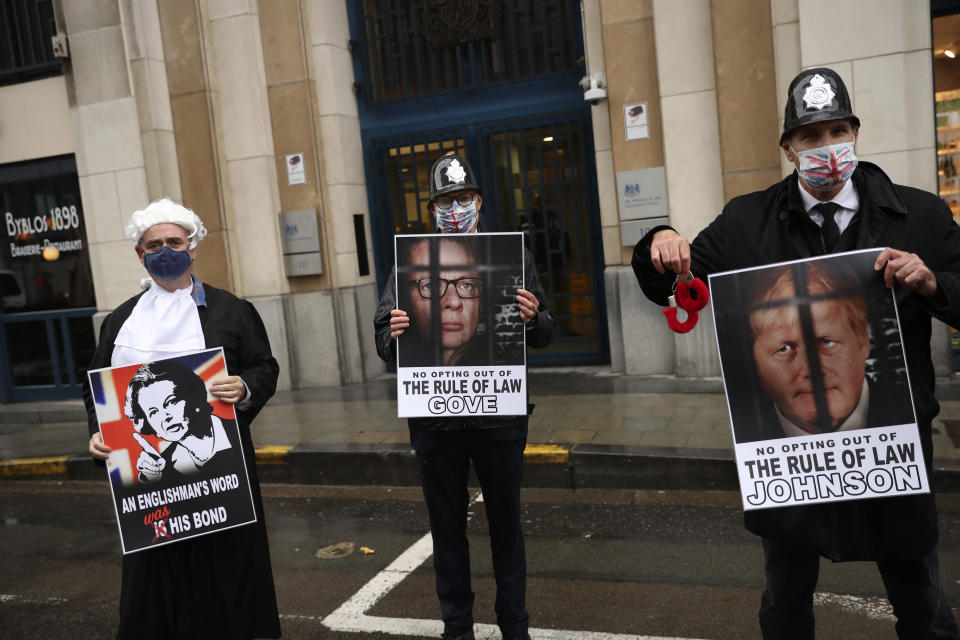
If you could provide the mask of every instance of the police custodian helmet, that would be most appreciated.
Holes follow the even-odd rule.
[[[480,192],[474,173],[466,160],[457,154],[452,153],[443,156],[434,162],[430,172],[429,195],[429,201],[433,202],[437,197],[448,193],[463,190],[475,190]]]
[[[842,80],[836,72],[828,68],[812,68],[802,72],[795,77],[789,87],[782,134],[780,140],[781,145],[793,130],[811,123],[837,119],[848,119],[854,127],[860,127],[860,121],[852,112],[849,94]]]

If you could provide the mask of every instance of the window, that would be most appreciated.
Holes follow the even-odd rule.
[[[53,56],[52,38],[57,32],[53,11],[52,0],[4,0],[0,5],[0,85],[16,83],[62,73],[62,62]]]
[[[498,0],[477,0],[467,3],[453,3],[436,0],[366,0],[364,4],[365,45],[363,49],[365,74],[364,98],[370,103],[379,103],[452,92],[567,73],[577,68],[582,49],[577,3],[571,0],[521,0],[513,2]]]

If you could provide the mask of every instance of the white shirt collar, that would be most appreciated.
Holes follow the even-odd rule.
[[[864,377],[859,401],[851,413],[835,431],[847,431],[866,427],[868,404],[869,406],[869,386],[866,379]],[[785,436],[790,437],[814,435],[793,423],[781,413],[779,407],[775,406],[775,411]]]
[[[848,179],[839,193],[829,201],[837,204],[842,208],[855,213],[859,207],[859,200],[857,192],[853,184],[852,179]],[[800,182],[800,178],[798,177],[798,186],[805,211],[809,214],[814,206],[823,202],[818,200],[807,191]]]

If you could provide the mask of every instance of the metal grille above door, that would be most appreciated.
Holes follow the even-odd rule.
[[[569,0],[474,0],[456,3],[442,0],[365,0],[363,4],[365,52],[369,64],[362,84],[369,103],[379,103],[545,77],[570,72],[581,54],[579,26]]]

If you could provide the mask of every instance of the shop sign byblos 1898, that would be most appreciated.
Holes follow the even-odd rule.
[[[56,260],[60,252],[83,250],[83,239],[78,237],[74,239],[53,241],[48,238],[37,237],[54,232],[79,232],[81,224],[81,215],[76,205],[50,208],[48,215],[18,216],[9,211],[5,212],[3,221],[6,234],[10,241],[10,255],[12,259],[42,255],[45,259]]]

